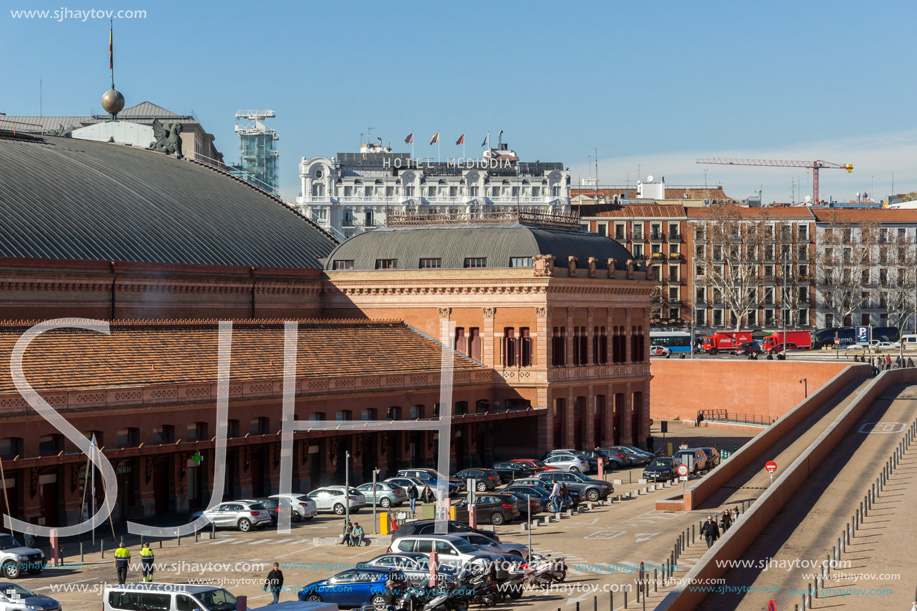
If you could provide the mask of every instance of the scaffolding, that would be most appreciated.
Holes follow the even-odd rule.
[[[240,136],[240,177],[250,182],[274,195],[279,195],[278,164],[279,151],[275,150],[274,144],[279,138],[275,130],[265,127],[263,120],[276,117],[274,110],[264,111],[238,111],[235,116],[237,123],[234,130]],[[241,119],[248,120],[248,125],[241,125],[237,122]]]

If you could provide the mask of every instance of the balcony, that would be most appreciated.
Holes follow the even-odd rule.
[[[670,242],[680,242],[682,241],[682,237],[680,233],[672,233],[670,232],[667,236],[667,240]]]
[[[665,236],[663,233],[659,232],[651,232],[649,239],[653,242],[660,242],[665,240]]]
[[[658,253],[652,253],[651,256],[651,260],[655,261],[666,260],[667,256],[663,253],[656,252]]]

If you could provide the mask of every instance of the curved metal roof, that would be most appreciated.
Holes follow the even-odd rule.
[[[341,244],[328,256],[325,269],[333,270],[335,261],[353,261],[353,270],[374,270],[378,259],[397,259],[396,269],[420,269],[420,258],[440,258],[442,269],[462,269],[466,258],[487,258],[486,268],[509,268],[511,258],[551,254],[555,256],[555,266],[564,268],[570,255],[578,257],[577,267],[588,268],[587,258],[591,256],[598,258],[598,269],[607,269],[606,260],[612,258],[617,260],[619,269],[624,269],[627,260],[632,258],[631,254],[617,242],[607,237],[577,229],[568,229],[517,224],[496,225],[418,226],[411,227],[381,228],[356,235]]]
[[[0,257],[289,268],[322,268],[319,260],[327,257],[337,243],[329,234],[278,200],[242,181],[210,167],[127,146],[65,138],[47,138],[43,143],[0,139]]]

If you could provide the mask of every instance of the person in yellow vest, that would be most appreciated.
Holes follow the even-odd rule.
[[[140,552],[142,565],[143,579],[144,582],[153,582],[154,562],[154,555],[153,551],[150,547],[148,542],[144,542],[143,546]]]
[[[115,564],[117,569],[118,581],[120,585],[125,584],[127,576],[129,562],[132,553],[125,547],[123,537],[120,543],[120,547],[115,552]]]

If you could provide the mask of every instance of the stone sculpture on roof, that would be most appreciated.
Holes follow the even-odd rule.
[[[163,124],[158,119],[154,119],[152,127],[155,139],[150,145],[149,149],[167,154],[176,154],[177,158],[181,159],[182,142],[180,134],[182,130],[181,124],[177,123],[169,123]]]

